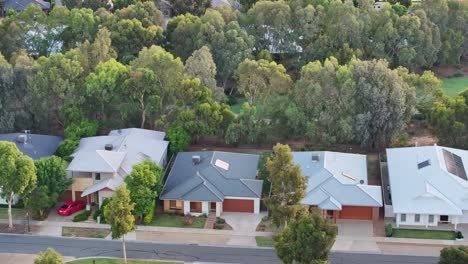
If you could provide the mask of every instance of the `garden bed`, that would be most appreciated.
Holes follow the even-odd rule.
[[[76,260],[69,262],[66,263],[70,264],[120,264],[124,262],[120,259],[100,258],[89,258],[91,259],[86,259]],[[161,261],[157,261],[137,260],[128,260],[128,264],[183,264],[183,262],[177,262]]]
[[[273,241],[272,237],[257,236],[255,237],[257,245],[257,246],[262,247],[274,247]]]
[[[403,238],[427,239],[448,240],[455,240],[456,236],[456,235],[455,231],[439,230],[416,229],[411,229],[393,228],[392,237]]]
[[[107,237],[110,233],[110,229],[96,228],[91,228],[71,227],[62,227],[62,236],[67,237],[76,237],[97,238],[103,238]]]

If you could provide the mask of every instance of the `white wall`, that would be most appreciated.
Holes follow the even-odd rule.
[[[395,215],[393,211],[393,206],[391,205],[384,204],[384,216],[387,217],[391,217],[391,218],[395,217]]]
[[[98,194],[99,199],[98,203],[99,201],[99,206],[101,206],[103,201],[104,201],[104,199],[112,197],[114,192],[112,191],[99,191]]]
[[[204,214],[208,215],[209,213],[209,202],[205,201],[203,202],[202,203],[202,214]]]
[[[219,217],[220,217],[223,211],[223,206],[222,202],[216,202],[216,216]]]
[[[184,215],[190,214],[190,201],[183,201],[184,203],[183,207],[184,209]]]
[[[420,221],[418,222],[415,221],[415,214],[406,214],[406,221],[404,222],[401,221],[401,214],[395,214],[397,226],[401,225],[405,225],[424,226],[437,226],[438,224],[439,219],[439,215],[434,215],[434,221],[433,223],[429,223],[429,215],[425,214],[420,214]],[[449,219],[450,221],[450,216]]]
[[[459,217],[459,223],[461,223],[468,224],[468,210],[464,210],[463,213],[463,215]]]

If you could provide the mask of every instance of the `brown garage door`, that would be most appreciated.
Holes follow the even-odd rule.
[[[235,199],[225,199],[223,203],[223,211],[230,212],[249,212],[253,213],[254,211],[254,202],[253,200]]]
[[[72,192],[71,190],[67,190],[63,192],[59,198],[58,201],[63,202],[71,201],[72,199]],[[79,201],[87,201],[86,197],[81,197],[82,192],[78,191],[75,191],[75,199]]]
[[[340,218],[343,219],[349,219],[368,220],[372,220],[373,208],[371,207],[348,206],[347,206],[343,206],[342,210],[340,212]]]

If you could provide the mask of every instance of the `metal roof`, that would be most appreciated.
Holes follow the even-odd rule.
[[[322,151],[314,151],[310,152],[293,152],[294,163],[298,164],[301,167],[303,176],[308,177],[308,181],[305,198],[302,201],[303,204],[320,206],[320,208],[330,210],[341,210],[342,206],[382,206],[381,186],[375,186],[367,185],[367,160],[365,155],[334,152]]]
[[[387,149],[387,155],[389,178],[391,189],[392,202],[394,213],[411,213],[424,214],[447,215],[461,215],[463,210],[468,210],[468,182],[460,177],[449,172],[444,155],[445,150],[460,157],[466,168],[468,164],[468,151],[464,150],[438,146],[422,146],[418,147],[399,148]],[[430,161],[428,166],[419,169],[418,164],[426,160]]]
[[[5,9],[6,10],[12,9],[16,11],[20,11],[24,10],[27,6],[31,4],[35,4],[41,7],[41,9],[46,10],[50,9],[50,3],[45,1],[39,0],[6,0]]]
[[[12,133],[8,134],[0,134],[0,141],[7,141],[15,143],[18,148],[21,152],[35,160],[40,158],[52,156],[56,151],[60,143],[63,139],[62,137],[46,135],[17,133]],[[17,141],[19,135],[26,135],[27,137],[26,143],[21,143]]]
[[[163,200],[180,200],[203,201],[223,201],[225,196],[234,197],[239,197],[260,198],[262,189],[263,181],[256,179],[259,155],[213,151],[204,151],[200,152],[182,152],[177,155],[172,168],[166,181],[163,193],[159,198]],[[198,163],[192,159],[197,156],[201,157]],[[214,164],[224,164],[220,167]],[[225,163],[216,162],[218,160]]]

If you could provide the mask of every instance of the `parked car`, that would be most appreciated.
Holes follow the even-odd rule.
[[[61,206],[57,209],[58,214],[66,216],[70,215],[85,208],[86,207],[86,203],[82,201],[69,201],[67,202],[66,202]]]

